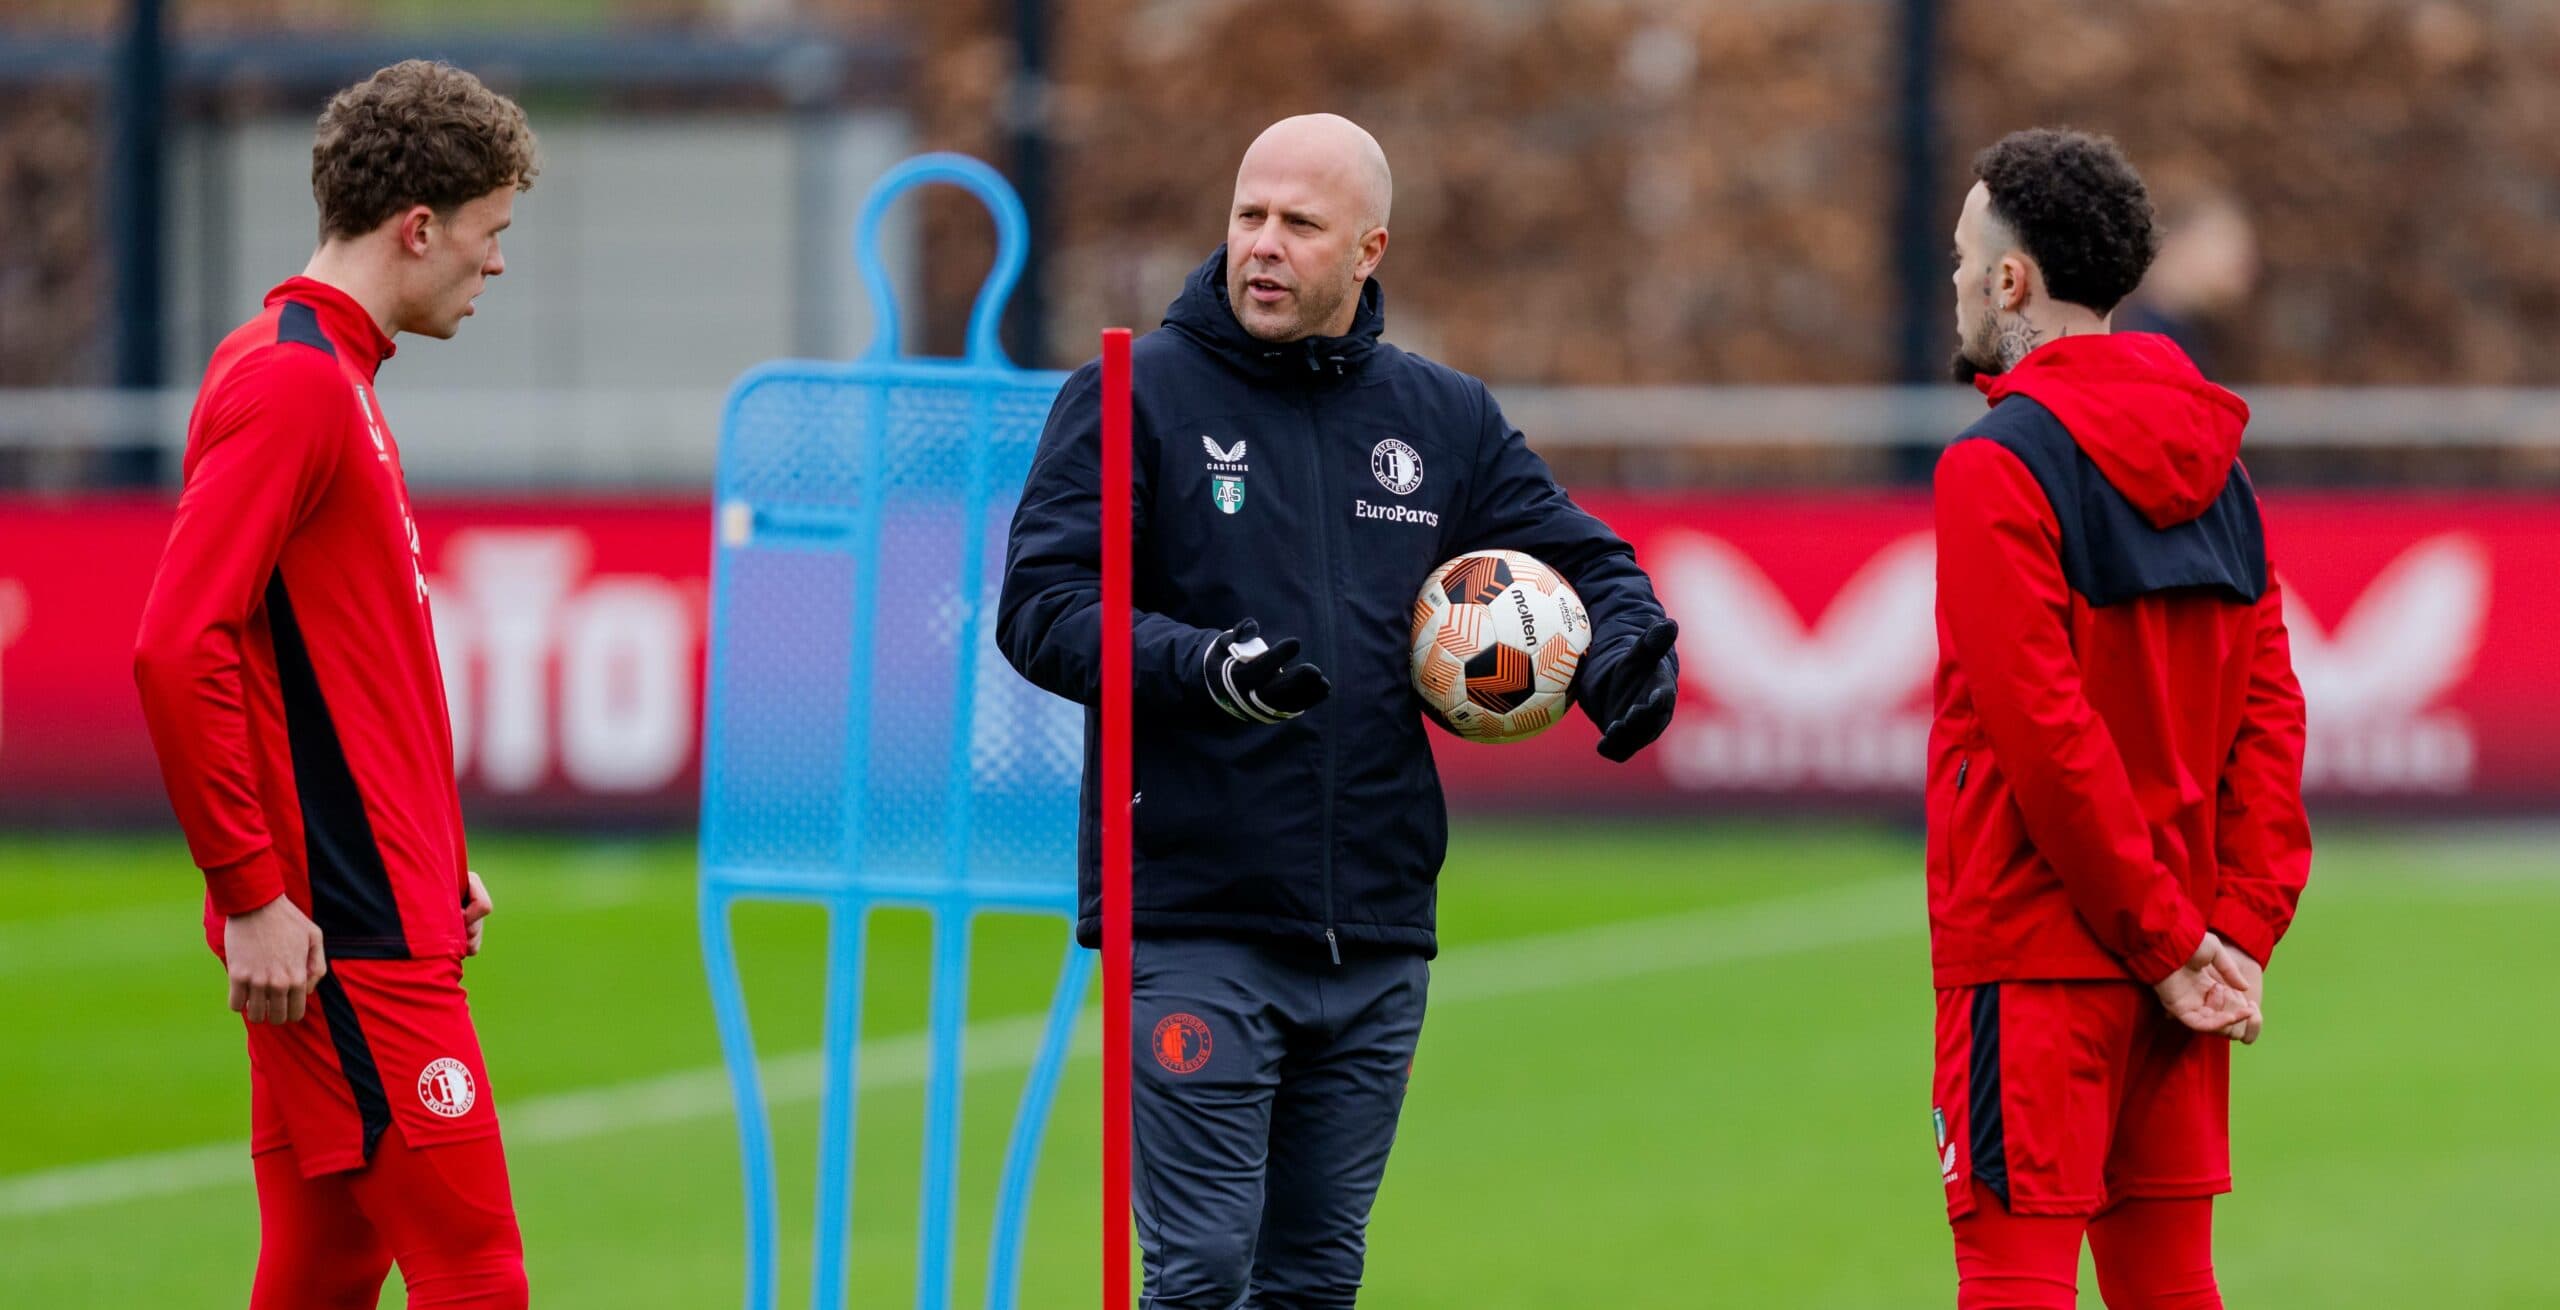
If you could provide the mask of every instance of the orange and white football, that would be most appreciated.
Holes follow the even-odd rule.
[[[1559,572],[1523,552],[1487,549],[1454,557],[1432,572],[1415,600],[1410,664],[1413,682],[1432,717],[1454,733],[1473,741],[1496,743],[1523,740],[1545,730],[1564,716],[1574,675],[1591,641],[1592,626],[1580,598]]]

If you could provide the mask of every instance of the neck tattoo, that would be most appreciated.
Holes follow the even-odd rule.
[[[2003,314],[1999,319],[1995,348],[2003,372],[2014,369],[2027,355],[2044,342],[2046,333],[2028,321],[2023,315]]]

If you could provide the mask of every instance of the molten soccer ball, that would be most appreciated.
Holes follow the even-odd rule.
[[[1579,596],[1557,571],[1525,554],[1507,549],[1467,553],[1447,561],[1429,576],[1414,606],[1411,652],[1412,681],[1434,719],[1468,740],[1494,743],[1526,740],[1562,718],[1576,669],[1591,640],[1592,626]]]

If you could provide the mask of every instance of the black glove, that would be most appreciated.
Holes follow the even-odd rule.
[[[1231,716],[1251,723],[1274,724],[1297,717],[1325,699],[1330,693],[1330,683],[1316,665],[1294,661],[1301,643],[1293,637],[1268,645],[1261,639],[1257,621],[1247,617],[1212,641],[1204,657],[1204,676],[1209,694],[1218,707]]]
[[[1675,621],[1665,618],[1648,628],[1625,655],[1576,690],[1586,715],[1603,730],[1597,751],[1610,761],[1622,763],[1658,738],[1671,723],[1678,693],[1676,664],[1668,658],[1679,630]]]

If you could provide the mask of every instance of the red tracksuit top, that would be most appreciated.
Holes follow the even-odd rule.
[[[2127,333],[2062,339],[2037,348],[2011,373],[1978,381],[1993,409],[1946,450],[1936,470],[1938,668],[1927,774],[1928,882],[1934,981],[1941,988],[2031,979],[2162,979],[2182,966],[2209,929],[2263,964],[2286,929],[2309,873],[2311,842],[2300,790],[2306,719],[2254,493],[2237,459],[2247,406],[2203,377],[2168,338]]]
[[[135,676],[170,798],[207,885],[206,932],[219,952],[224,918],[287,896],[322,928],[330,957],[388,959],[459,955],[465,942],[466,857],[448,718],[421,561],[397,449],[372,391],[376,370],[394,347],[365,310],[340,289],[298,277],[269,292],[263,313],[229,334],[212,356],[189,425],[182,494],[137,637]]]

